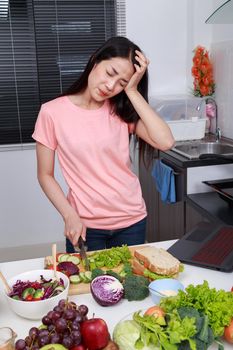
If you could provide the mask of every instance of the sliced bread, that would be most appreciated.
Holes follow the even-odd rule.
[[[138,260],[134,258],[132,262],[132,270],[134,274],[145,276],[144,275],[145,266],[141,264]]]
[[[144,264],[144,267],[155,273],[163,275],[173,275],[179,272],[180,262],[180,261],[165,250],[161,248],[157,248],[152,246],[147,246],[149,247],[142,248],[135,250],[134,255],[138,260]]]

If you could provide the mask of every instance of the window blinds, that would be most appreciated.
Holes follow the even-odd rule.
[[[106,40],[112,36],[119,35],[125,35],[125,8],[124,0],[0,0],[0,145],[19,144],[33,142],[31,136],[38,113],[41,104],[56,97],[75,81],[83,70],[91,54]]]

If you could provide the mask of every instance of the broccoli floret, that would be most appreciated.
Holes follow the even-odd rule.
[[[94,278],[105,274],[105,272],[99,268],[96,268],[92,270],[91,280],[92,279],[93,281]]]
[[[129,301],[138,300],[142,300],[146,298],[149,294],[149,291],[148,286],[149,282],[146,278],[142,276],[130,275],[131,276],[126,276],[126,277],[123,283],[124,291],[124,298],[125,298]]]
[[[108,270],[107,269],[106,274],[114,277],[120,281],[121,283],[122,281],[122,279],[120,275],[114,271],[112,270]]]

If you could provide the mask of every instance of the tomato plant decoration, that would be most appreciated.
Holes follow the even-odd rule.
[[[213,75],[213,66],[209,56],[209,52],[203,47],[202,46],[198,46],[192,51],[194,52],[192,70],[191,68],[192,75],[194,79],[193,84],[193,92],[194,96],[202,97],[205,96],[210,96],[214,94],[215,89],[215,85]]]

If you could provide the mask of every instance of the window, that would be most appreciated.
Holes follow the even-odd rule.
[[[89,57],[106,39],[116,35],[124,35],[125,29],[125,14],[124,1],[116,0],[0,0],[0,145],[29,143],[33,142],[31,136],[38,113],[41,104],[56,97],[77,79],[83,70]]]

